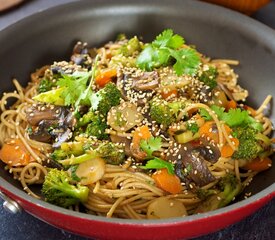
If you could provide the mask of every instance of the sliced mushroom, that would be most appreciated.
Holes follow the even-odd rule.
[[[107,123],[115,130],[121,132],[125,132],[129,130],[140,123],[143,119],[143,118],[142,114],[138,112],[137,107],[133,104],[128,102],[124,102],[119,105],[111,108],[111,109],[108,114],[107,119]]]
[[[157,72],[153,71],[154,72],[144,72],[140,71],[134,72],[137,70],[133,70],[128,72],[124,72],[118,75],[117,84],[118,88],[121,90],[122,96],[125,100],[137,103],[137,105],[141,106],[143,105],[150,100],[151,100],[154,94],[155,90],[158,86],[159,82],[159,78]]]
[[[147,218],[150,219],[162,219],[167,218],[180,217],[187,216],[187,212],[185,207],[182,202],[173,199],[169,199],[166,197],[160,197],[153,201],[148,207],[147,214]]]
[[[42,105],[34,105],[30,108],[26,110],[26,117],[29,124],[33,126],[37,126],[41,120],[55,120],[66,121],[67,124],[72,125],[74,120],[71,112],[70,112],[69,108],[65,107],[50,105],[44,105],[40,104]]]
[[[88,53],[89,53],[87,45],[87,43],[83,43],[79,41],[79,43],[78,41],[74,47],[73,52],[73,53],[71,57],[71,62],[72,60],[75,64],[80,65],[86,66],[90,65],[91,67],[92,60]]]
[[[188,179],[193,181],[197,185],[201,187],[206,185],[215,180],[215,178],[212,174],[207,165],[204,158],[199,150],[195,147],[190,144],[176,144],[177,146],[176,148],[174,143],[168,150],[171,154],[167,156],[168,160],[172,160],[172,161],[176,162],[175,171],[179,178],[183,181],[189,183]]]
[[[119,135],[112,135],[114,134],[110,135],[111,141],[114,143],[118,143],[126,145],[124,147],[124,151],[126,156],[130,156],[132,155],[131,152],[130,148],[131,142],[131,140],[125,137],[117,136]]]
[[[57,106],[35,105],[26,111],[26,116],[28,123],[36,129],[29,135],[31,139],[42,142],[50,143],[54,141],[53,147],[58,147],[61,143],[70,139],[72,135],[71,129],[75,124],[75,119],[69,108]]]

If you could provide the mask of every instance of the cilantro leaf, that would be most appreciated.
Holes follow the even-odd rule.
[[[246,110],[241,110],[240,108],[232,109],[231,109],[227,112],[224,111],[226,110],[222,107],[217,106],[212,104],[211,108],[217,115],[218,119],[225,122],[229,127],[245,126],[248,125],[255,129],[259,131],[261,131],[263,128],[262,124],[258,122],[252,117],[249,114]],[[212,120],[212,118],[209,114],[207,110],[203,109],[200,109],[200,115],[207,121]]]
[[[174,174],[174,165],[171,163],[163,160],[159,158],[155,158],[153,159],[148,161],[145,166],[141,166],[142,169],[161,169],[165,168],[167,169],[169,174]]]
[[[140,146],[142,150],[146,152],[148,157],[151,157],[153,152],[159,150],[161,147],[161,138],[159,137],[153,138],[155,137],[151,137],[147,140],[142,139],[140,143]]]
[[[154,41],[153,40],[152,45],[159,48],[162,47],[166,47],[174,49],[176,49],[182,46],[184,43],[185,42],[183,38],[175,33],[175,36],[172,29],[167,29],[162,32],[162,33],[158,35]]]
[[[199,131],[199,127],[197,123],[195,122],[191,122],[193,123],[187,123],[187,130],[188,130],[195,134],[196,133]]]
[[[189,75],[195,75],[200,64],[200,60],[199,56],[196,51],[196,50],[189,48],[185,48],[177,51],[170,51],[171,56],[175,58],[176,62],[173,66],[174,69],[177,75],[179,76],[184,74]]]
[[[174,34],[171,29],[164,30],[160,35],[159,34],[156,38],[151,44],[147,44],[143,50],[138,57],[136,61],[137,66],[143,70],[150,71],[154,69],[162,66],[166,66],[173,63],[173,67],[177,75],[179,76],[183,74],[191,75],[195,75],[197,71],[200,64],[200,58],[196,50],[191,48],[179,48],[184,44],[184,40],[180,35]],[[173,59],[175,61],[169,61]]]
[[[76,102],[80,95],[84,92],[87,87],[87,82],[91,76],[91,72],[76,72],[71,75],[67,75],[63,74],[58,80],[57,85],[60,87],[64,87],[64,89],[61,94],[61,97],[65,99],[64,100],[66,106],[72,105]]]

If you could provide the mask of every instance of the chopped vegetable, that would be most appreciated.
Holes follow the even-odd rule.
[[[205,84],[211,88],[209,89],[214,89],[217,85],[217,81],[216,81],[218,74],[218,72],[216,68],[212,66],[207,66],[207,69],[202,71],[198,78],[199,78],[200,82],[201,81]]]
[[[106,116],[110,109],[114,106],[116,106],[120,104],[121,94],[116,85],[112,83],[107,83],[109,84],[106,84],[104,88],[103,88],[93,95],[92,109],[95,111],[97,111],[104,116]]]
[[[112,81],[112,79],[116,77],[117,75],[117,70],[115,69],[109,69],[102,71],[97,75],[95,79],[95,83],[101,88],[105,86],[108,83]]]
[[[128,40],[128,42],[121,46],[120,50],[119,48],[119,53],[120,53],[124,56],[128,57],[133,55],[135,53],[141,51],[142,44],[140,42],[136,36]]]
[[[250,170],[259,172],[264,171],[268,169],[272,166],[272,160],[269,158],[267,157],[262,159],[260,158],[256,158],[251,161],[248,162],[243,168],[247,170]]]
[[[88,160],[79,164],[75,172],[76,175],[79,179],[80,177],[80,184],[85,185],[89,185],[96,182],[102,178],[105,172],[105,162],[102,158],[98,157]]]
[[[51,169],[46,176],[42,188],[42,192],[45,197],[46,201],[59,206],[66,208],[70,206],[74,205],[80,202],[85,203],[88,199],[89,189],[85,186],[79,184],[75,185],[71,184],[72,180],[68,173],[66,171],[55,169]]]
[[[239,145],[238,149],[234,153],[232,157],[236,159],[255,159],[263,150],[262,146],[261,146],[259,141],[257,139],[257,131],[254,129],[247,126],[248,127],[239,127],[234,129],[234,137],[236,137],[239,141]]]
[[[44,103],[48,103],[53,104],[58,106],[62,106],[66,105],[66,101],[64,101],[63,94],[63,93],[65,90],[65,88],[61,87],[56,89],[55,89],[45,92],[43,92],[33,97],[34,100]]]
[[[125,132],[137,125],[140,124],[143,119],[143,118],[142,114],[138,111],[136,106],[133,104],[128,102],[124,102],[119,105],[111,108],[111,109],[108,113],[107,119],[108,125],[109,125],[115,130],[121,132]]]
[[[242,188],[241,184],[234,175],[230,174],[228,174],[220,180],[219,184],[220,192],[216,194],[214,194],[210,196],[203,202],[202,202],[196,210],[196,213],[202,213],[214,210],[223,207],[227,205],[241,192]]]
[[[187,212],[185,207],[181,201],[173,199],[170,199],[166,197],[160,197],[156,199],[148,206],[147,215],[148,219],[160,219],[176,217],[182,217],[187,215]]]
[[[30,154],[23,143],[20,139],[12,139],[3,145],[0,151],[0,159],[5,163],[10,166],[24,166],[33,161],[35,161],[35,160]]]
[[[176,194],[182,191],[182,188],[180,180],[176,175],[170,174],[169,174],[167,169],[166,168],[156,171],[152,176],[152,177],[155,181],[157,186],[166,191],[173,194]]]

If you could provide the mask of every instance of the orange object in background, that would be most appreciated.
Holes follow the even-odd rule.
[[[239,11],[248,15],[250,15],[255,12],[262,7],[271,1],[272,0],[203,0],[203,1],[212,3],[224,6],[224,7],[231,8],[231,9]]]

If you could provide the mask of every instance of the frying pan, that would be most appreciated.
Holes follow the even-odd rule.
[[[188,43],[196,45],[198,50],[214,58],[228,58],[240,60],[241,64],[235,69],[240,76],[240,84],[248,89],[251,97],[247,99],[253,107],[259,106],[266,96],[275,92],[275,32],[267,27],[245,16],[217,6],[190,0],[172,0],[168,1],[138,0],[134,1],[122,0],[115,1],[109,0],[94,0],[92,1],[79,1],[56,7],[33,15],[15,24],[0,32],[0,65],[1,93],[13,89],[11,82],[12,77],[16,77],[22,84],[26,84],[32,71],[40,66],[64,59],[69,59],[72,47],[77,40],[87,41],[92,46],[99,46],[104,43],[115,38],[118,33],[124,32],[130,37],[134,35],[142,36],[145,41],[150,41],[164,29],[171,28],[177,33],[185,37]],[[216,231],[237,221],[252,213],[269,201],[275,196],[275,167],[256,176],[245,192],[252,192],[252,196],[247,199],[240,197],[231,205],[208,213],[179,218],[160,220],[136,220],[112,219],[80,213],[70,211],[30,197],[23,191],[19,183],[13,179],[9,173],[3,170],[2,162],[0,168],[0,190],[23,207],[26,211],[44,221],[56,226],[84,236],[106,239],[166,239],[189,238]],[[274,108],[273,104],[269,115],[274,123]]]

